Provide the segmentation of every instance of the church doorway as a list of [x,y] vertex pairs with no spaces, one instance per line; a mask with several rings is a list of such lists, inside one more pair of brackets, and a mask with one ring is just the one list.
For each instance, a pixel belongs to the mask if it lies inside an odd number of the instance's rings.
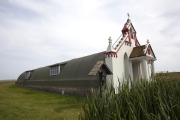
[[139,79],[140,67],[140,62],[134,62],[132,63],[133,75],[133,80],[135,81]]

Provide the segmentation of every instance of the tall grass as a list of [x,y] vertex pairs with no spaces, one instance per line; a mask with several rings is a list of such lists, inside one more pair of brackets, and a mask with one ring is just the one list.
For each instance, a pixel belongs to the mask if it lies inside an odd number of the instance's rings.
[[82,106],[84,113],[79,116],[79,120],[180,120],[180,86],[175,82],[168,82],[164,80],[158,79],[157,80],[153,80],[150,82],[143,80],[136,81],[135,83],[130,81],[128,82],[124,82],[119,85],[121,86],[117,88],[118,93],[116,95],[114,87],[110,87],[110,89],[105,89],[101,99],[97,94],[92,94],[92,98],[87,98],[84,102]]

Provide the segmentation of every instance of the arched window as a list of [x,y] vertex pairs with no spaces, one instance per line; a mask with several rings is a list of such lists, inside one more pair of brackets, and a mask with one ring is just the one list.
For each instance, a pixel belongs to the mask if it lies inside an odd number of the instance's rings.
[[134,39],[133,31],[132,28],[130,28],[131,38]]
[[31,72],[30,71],[26,71],[25,74],[25,79],[29,79],[29,78],[31,74]]
[[147,50],[148,55],[150,55],[150,49]]

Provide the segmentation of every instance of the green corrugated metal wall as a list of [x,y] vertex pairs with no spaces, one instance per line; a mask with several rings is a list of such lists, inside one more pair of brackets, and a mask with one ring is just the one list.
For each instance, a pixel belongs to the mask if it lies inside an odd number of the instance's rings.
[[50,76],[50,67],[44,67],[36,69],[33,71],[29,79],[27,80],[25,80],[25,72],[20,75],[16,83],[18,85],[28,85],[47,86],[63,87],[76,88],[99,88],[99,78],[98,74],[94,76],[88,76],[88,74],[94,66],[95,65],[97,61],[104,61],[104,52],[100,52],[102,53],[99,53],[71,60],[67,62],[67,63],[60,72],[60,74],[58,75]]

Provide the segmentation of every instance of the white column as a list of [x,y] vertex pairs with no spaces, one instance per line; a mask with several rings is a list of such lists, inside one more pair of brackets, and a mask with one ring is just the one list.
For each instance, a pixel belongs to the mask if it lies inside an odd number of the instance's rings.
[[141,61],[139,64],[140,65],[140,69],[139,78],[142,78],[143,76],[143,71],[142,73],[143,69],[143,65]]
[[129,61],[129,69],[130,67],[129,72],[131,79],[132,81],[133,79],[133,72],[132,65],[132,61]]
[[107,57],[106,59],[105,57],[105,62],[106,64],[109,68],[113,74],[111,75],[107,75],[106,78],[106,84],[109,88],[112,84],[114,87],[114,79],[113,78],[114,72],[113,68],[114,70],[113,65],[113,57]]
[[149,78],[147,68],[147,63],[146,59],[143,59],[143,64],[142,65],[143,71],[142,69],[143,74],[143,78],[148,80]]
[[141,76],[141,65],[142,64],[138,63],[138,79],[142,78],[141,77],[140,74]]
[[155,75],[155,72],[154,61],[152,61],[152,74]]

